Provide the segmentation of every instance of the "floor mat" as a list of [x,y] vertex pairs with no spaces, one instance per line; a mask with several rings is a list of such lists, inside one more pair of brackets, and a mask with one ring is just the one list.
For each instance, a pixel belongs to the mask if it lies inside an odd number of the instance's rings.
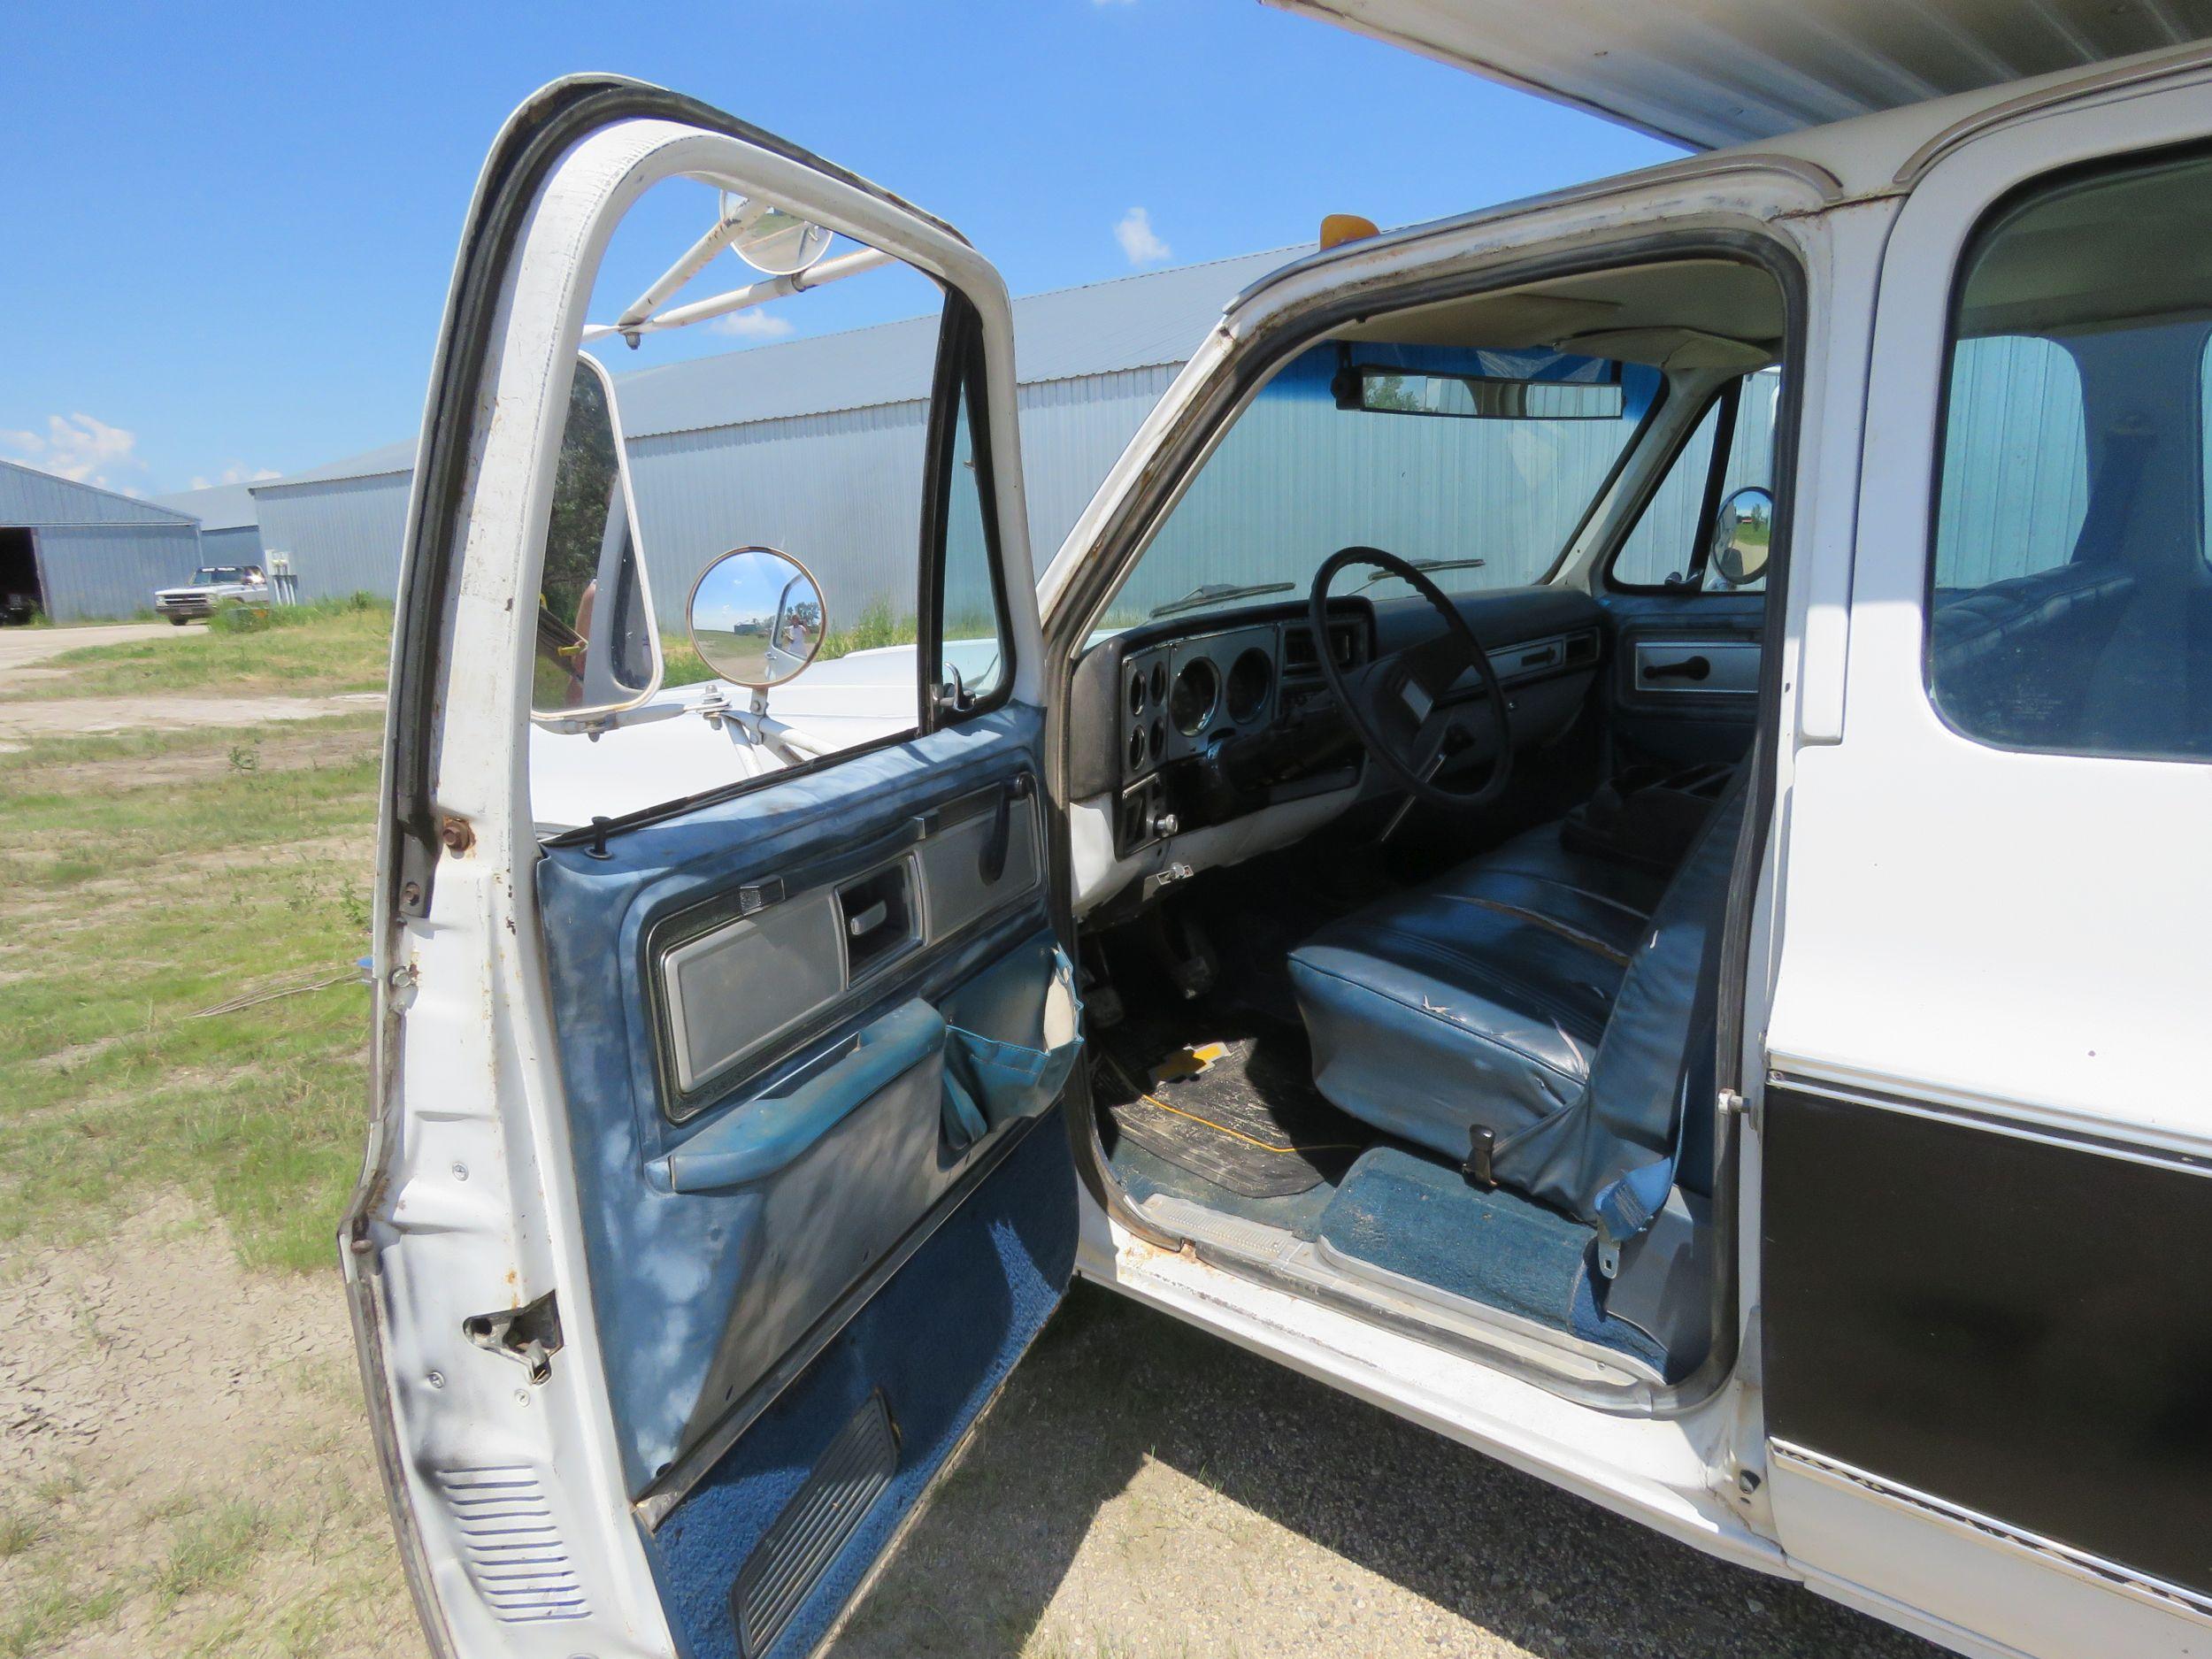
[[1247,1198],[1282,1197],[1302,1193],[1344,1172],[1373,1135],[1326,1102],[1311,1086],[1310,1062],[1300,1033],[1225,1017],[1210,1034],[1192,1040],[1207,1021],[1195,1017],[1178,1019],[1171,1031],[1161,1022],[1133,1019],[1102,1034],[1095,1045],[1093,1094],[1108,1110],[1115,1132],[1156,1156]]
[[1600,1312],[1587,1279],[1585,1261],[1595,1230],[1507,1190],[1483,1191],[1469,1184],[1459,1171],[1393,1147],[1377,1147],[1363,1156],[1348,1173],[1315,1228],[1333,1254],[1636,1356],[1665,1374],[1668,1358],[1662,1346],[1640,1329]]

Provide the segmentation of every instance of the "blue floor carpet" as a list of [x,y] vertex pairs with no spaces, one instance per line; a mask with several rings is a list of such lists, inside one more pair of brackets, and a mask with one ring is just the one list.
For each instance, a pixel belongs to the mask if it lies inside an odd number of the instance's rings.
[[1362,1155],[1346,1175],[1314,1229],[1336,1254],[1627,1354],[1667,1371],[1665,1351],[1644,1332],[1599,1311],[1586,1268],[1594,1229],[1507,1190],[1480,1191],[1456,1170],[1394,1147],[1375,1147]]

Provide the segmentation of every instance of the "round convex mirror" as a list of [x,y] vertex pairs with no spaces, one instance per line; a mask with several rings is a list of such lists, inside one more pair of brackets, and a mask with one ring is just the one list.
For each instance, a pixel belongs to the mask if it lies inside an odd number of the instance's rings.
[[779,209],[770,208],[760,212],[732,242],[733,250],[748,264],[771,276],[793,276],[809,269],[826,253],[833,237],[829,229]]
[[690,635],[698,655],[717,675],[733,683],[762,690],[786,682],[805,669],[821,648],[827,628],[826,605],[811,573],[795,557],[767,547],[746,547],[724,554],[703,572],[692,591],[687,615]]
[[1758,581],[1763,575],[1770,555],[1773,501],[1769,490],[1751,486],[1733,492],[1722,504],[1716,518],[1709,563],[1722,582],[1731,589]]

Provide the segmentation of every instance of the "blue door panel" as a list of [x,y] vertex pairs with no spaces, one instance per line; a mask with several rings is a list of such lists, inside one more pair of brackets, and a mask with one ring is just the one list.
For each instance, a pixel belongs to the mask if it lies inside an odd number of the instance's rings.
[[691,1659],[733,1659],[739,1650],[730,1593],[746,1560],[806,1482],[828,1445],[879,1388],[897,1432],[895,1475],[766,1652],[775,1659],[810,1652],[885,1548],[896,1527],[1054,1309],[1073,1269],[1075,1181],[1060,1111],[1027,1123],[1002,1165],[965,1201],[646,1541],[672,1626]]
[[[1040,712],[1011,704],[989,715],[609,837],[603,857],[580,844],[549,849],[537,872],[540,904],[590,1279],[626,1488],[634,1497],[734,1408],[837,1298],[924,1222],[926,1212],[1050,1099],[1025,1097],[972,1143],[942,1134],[946,1032],[1034,1047],[1058,956],[1041,880],[1021,899],[864,980],[825,1023],[760,1066],[748,1064],[675,1122],[653,987],[656,926],[748,885],[782,879],[789,888],[856,873],[943,804],[1037,771]],[[1035,1260],[1048,1267],[1072,1251],[1076,1210],[1067,1180],[1048,1180],[1056,1195],[1029,1223]],[[945,1386],[971,1387],[985,1356],[944,1353]],[[1038,1157],[1070,1158],[1064,1138],[1048,1134]],[[918,1255],[875,1299],[917,1279]],[[757,1425],[724,1460],[749,1458]],[[788,1392],[770,1413],[803,1411]],[[695,1494],[663,1524],[671,1527],[699,1501]],[[1010,1164],[984,1189],[1005,1187]],[[828,1436],[849,1412],[819,1425]]]
[[1660,690],[1638,687],[1633,669],[1639,641],[1691,649],[1702,644],[1757,643],[1763,638],[1766,600],[1763,592],[1666,594],[1600,590],[1609,641],[1604,696],[1615,772],[1632,763],[1652,763],[1678,768],[1712,763],[1733,764],[1746,753],[1756,725],[1757,696],[1711,693],[1687,680]]

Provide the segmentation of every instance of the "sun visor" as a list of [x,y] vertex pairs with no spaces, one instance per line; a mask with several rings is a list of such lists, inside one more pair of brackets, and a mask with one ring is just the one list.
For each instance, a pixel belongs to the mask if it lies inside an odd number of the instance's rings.
[[1548,346],[1578,332],[1603,327],[1620,308],[1611,302],[1532,294],[1505,293],[1403,311],[1341,330],[1337,337],[1354,341],[1374,340],[1416,345],[1471,346],[1502,350]]
[[1561,342],[1562,346],[1589,356],[1650,365],[1672,372],[1721,371],[1746,373],[1766,367],[1776,360],[1772,350],[1759,345],[1686,328],[1653,327],[1608,331],[1576,335]]

